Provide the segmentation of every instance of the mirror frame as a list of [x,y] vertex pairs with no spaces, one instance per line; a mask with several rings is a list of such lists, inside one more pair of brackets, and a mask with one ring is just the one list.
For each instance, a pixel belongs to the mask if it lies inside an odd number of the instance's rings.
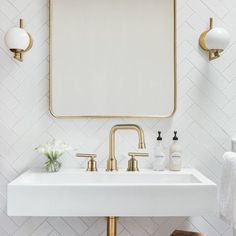
[[56,115],[53,111],[52,106],[52,62],[52,36],[51,38],[52,32],[52,24],[53,4],[53,0],[49,0],[49,111],[51,115],[55,118],[66,119],[90,118],[168,118],[173,117],[176,111],[177,107],[177,50],[176,46],[177,44],[176,21],[177,23],[176,14],[176,0],[172,0],[174,4],[173,15],[174,13],[174,56],[173,60],[174,66],[174,104],[173,111],[171,114],[167,115],[159,116],[161,115],[151,116],[144,115],[140,116],[114,116],[104,115],[98,116],[94,115],[94,116],[65,116]]

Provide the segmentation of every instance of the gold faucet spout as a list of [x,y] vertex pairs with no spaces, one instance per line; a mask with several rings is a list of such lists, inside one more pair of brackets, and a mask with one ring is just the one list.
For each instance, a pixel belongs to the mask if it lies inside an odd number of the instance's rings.
[[107,163],[107,171],[116,171],[118,170],[116,157],[115,156],[115,134],[117,130],[135,130],[138,134],[139,139],[138,148],[143,149],[145,149],[146,148],[144,136],[144,133],[141,127],[137,125],[131,124],[123,124],[119,125],[116,125],[112,127],[110,131],[109,142],[109,157]]

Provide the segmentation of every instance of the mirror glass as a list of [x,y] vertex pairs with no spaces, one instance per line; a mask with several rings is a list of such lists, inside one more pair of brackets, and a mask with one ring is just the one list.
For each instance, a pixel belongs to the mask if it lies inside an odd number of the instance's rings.
[[50,111],[56,117],[170,117],[175,110],[175,37],[175,0],[50,0]]

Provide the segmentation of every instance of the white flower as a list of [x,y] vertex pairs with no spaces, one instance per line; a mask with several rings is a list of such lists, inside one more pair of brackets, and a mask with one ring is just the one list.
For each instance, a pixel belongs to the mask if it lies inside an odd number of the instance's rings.
[[50,159],[56,159],[63,155],[64,153],[65,152],[71,150],[72,148],[68,145],[62,141],[61,140],[57,140],[53,139],[54,140],[50,141],[43,145],[38,146],[36,149],[38,152],[44,155]]

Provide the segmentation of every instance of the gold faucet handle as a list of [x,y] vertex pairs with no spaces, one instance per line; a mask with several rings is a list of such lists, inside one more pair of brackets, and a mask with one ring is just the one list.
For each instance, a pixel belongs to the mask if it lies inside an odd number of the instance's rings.
[[96,154],[88,154],[78,153],[77,152],[76,157],[81,157],[90,158],[87,164],[87,171],[89,171],[94,172],[92,171],[97,171],[97,163],[95,159],[97,156]]
[[76,157],[80,157],[91,158],[92,159],[97,157],[97,155],[95,154],[88,154],[78,153],[77,152]]
[[138,164],[138,160],[136,160],[136,157],[147,157],[150,155],[147,153],[141,153],[135,152],[131,152],[127,154],[131,157],[129,161],[128,162],[128,167],[127,171],[139,171]]
[[150,155],[147,153],[143,153],[135,152],[131,152],[127,154],[132,158],[139,157],[147,157]]

